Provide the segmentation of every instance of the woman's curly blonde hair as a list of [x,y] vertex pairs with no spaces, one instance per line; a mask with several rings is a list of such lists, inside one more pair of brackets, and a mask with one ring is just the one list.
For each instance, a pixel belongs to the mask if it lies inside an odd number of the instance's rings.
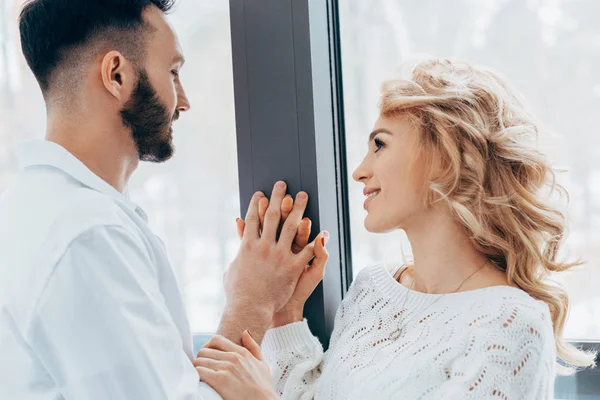
[[566,366],[557,365],[559,373],[566,374],[574,371],[573,367],[593,367],[595,354],[581,351],[566,342],[562,336],[569,306],[568,296],[564,289],[548,280],[550,273],[565,271],[581,263],[558,261],[558,255],[565,229],[565,218],[563,213],[549,203],[549,195],[554,193],[567,194],[563,187],[556,183],[554,172],[545,156],[537,148],[538,127],[526,108],[519,94],[494,72],[472,66],[467,63],[433,59],[422,61],[411,68],[406,79],[391,80],[383,84],[380,111],[385,117],[408,116],[421,128],[422,136],[420,143],[429,168],[427,204],[444,201],[469,231],[473,244],[500,269],[505,272],[510,284],[515,285],[548,305],[552,318],[557,354]]

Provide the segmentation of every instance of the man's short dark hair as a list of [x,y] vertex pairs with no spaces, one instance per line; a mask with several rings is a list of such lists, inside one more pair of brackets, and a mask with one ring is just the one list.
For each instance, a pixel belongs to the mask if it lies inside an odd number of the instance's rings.
[[144,43],[140,38],[144,36],[142,31],[145,25],[141,14],[147,6],[156,5],[162,12],[168,12],[173,6],[174,0],[31,0],[23,7],[19,19],[20,36],[23,53],[43,92],[48,90],[52,74],[68,62],[72,64],[80,62],[81,54],[73,54],[77,51],[84,49],[87,44],[103,38],[111,41],[125,56],[134,58],[143,53]]

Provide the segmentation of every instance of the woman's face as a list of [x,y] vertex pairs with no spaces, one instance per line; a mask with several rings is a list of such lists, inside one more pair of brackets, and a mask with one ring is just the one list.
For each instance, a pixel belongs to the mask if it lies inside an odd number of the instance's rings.
[[368,231],[376,233],[387,232],[396,229],[406,229],[413,219],[424,210],[424,203],[426,168],[419,143],[421,132],[407,117],[381,117],[376,122],[368,144],[368,152],[362,162],[353,173],[353,179],[364,184],[364,193],[366,197],[364,207],[367,212],[365,227]]

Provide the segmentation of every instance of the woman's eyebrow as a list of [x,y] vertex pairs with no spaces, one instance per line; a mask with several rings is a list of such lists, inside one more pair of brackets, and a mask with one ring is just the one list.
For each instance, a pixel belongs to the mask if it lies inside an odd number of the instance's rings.
[[371,133],[369,137],[368,143],[370,143],[378,133],[386,133],[391,135],[394,134],[390,131],[384,128],[379,128],[381,129],[377,129],[372,132]]

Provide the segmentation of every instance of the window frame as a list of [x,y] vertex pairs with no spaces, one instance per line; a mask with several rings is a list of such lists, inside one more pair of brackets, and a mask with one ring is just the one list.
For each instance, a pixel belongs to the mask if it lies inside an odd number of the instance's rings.
[[[312,240],[321,229],[326,229],[332,234],[328,247],[330,258],[325,277],[306,304],[305,314],[312,331],[327,348],[333,327],[335,313],[353,279],[352,268],[350,219],[348,201],[348,173],[346,159],[341,47],[338,0],[230,0],[232,52],[233,64],[241,215],[245,215],[249,200],[255,191],[260,190],[269,196],[274,181],[282,179],[288,183],[288,191],[293,194],[304,189],[311,195],[306,214],[313,222]],[[600,399],[600,371],[593,369],[556,379],[556,398]],[[586,350],[600,349],[600,342],[591,341],[571,343]],[[199,334],[193,338],[196,350],[211,336]]]
[[305,315],[313,332],[327,348],[332,329],[335,313],[351,281],[350,268],[351,263],[349,221],[344,137],[342,133],[344,125],[341,78],[341,62],[337,22],[337,2],[316,0],[257,1],[253,0],[230,0],[232,53],[234,81],[241,215],[245,215],[249,200],[255,191],[261,190],[269,197],[274,182],[281,179],[287,181],[289,193],[293,194],[304,189],[310,196],[306,214],[312,221],[312,239],[323,229],[330,231],[331,239],[327,246],[330,257],[323,281],[316,289],[306,304]]

